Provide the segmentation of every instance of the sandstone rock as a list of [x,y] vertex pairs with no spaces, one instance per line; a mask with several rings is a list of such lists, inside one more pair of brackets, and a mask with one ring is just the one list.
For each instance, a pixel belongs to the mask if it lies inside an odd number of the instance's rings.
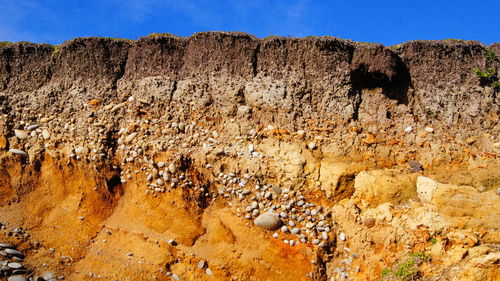
[[0,136],[0,149],[5,149],[7,146],[7,138],[5,136],[1,135]]
[[352,165],[346,162],[340,162],[333,159],[324,159],[321,163],[319,174],[319,179],[321,183],[321,188],[325,193],[327,197],[332,197],[337,200],[350,197],[354,192],[354,179],[357,172],[363,168],[356,166]]
[[494,190],[490,190],[482,193],[478,192],[476,188],[469,186],[459,186],[440,183],[432,179],[425,177],[419,177],[417,180],[417,190],[419,198],[424,202],[430,203],[436,207],[440,213],[446,216],[451,217],[455,225],[459,227],[490,228],[500,228],[500,213],[497,211],[500,210],[500,198],[496,196]]
[[421,201],[426,202],[431,202],[434,192],[437,188],[438,187],[438,183],[432,179],[427,177],[421,176],[420,175],[417,179],[417,185],[416,183],[418,197]]
[[410,174],[403,174],[398,170],[390,170],[381,170],[363,171],[356,175],[354,182],[354,192],[353,197],[364,200],[371,205],[379,205],[387,202],[397,204],[416,197],[415,186],[416,175]]
[[267,230],[274,230],[278,228],[279,228],[282,223],[279,217],[279,215],[273,212],[266,212],[257,217],[254,221],[255,225]]

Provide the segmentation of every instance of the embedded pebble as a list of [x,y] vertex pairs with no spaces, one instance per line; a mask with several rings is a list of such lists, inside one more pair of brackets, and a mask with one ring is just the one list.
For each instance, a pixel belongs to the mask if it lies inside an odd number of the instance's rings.
[[267,212],[260,215],[254,220],[254,225],[258,226],[267,230],[272,230],[276,229],[281,225],[281,221],[279,217],[276,213],[272,212]]
[[6,280],[9,281],[28,281],[28,279],[27,279],[23,276],[15,275],[17,276],[11,276]]
[[346,239],[346,237],[344,233],[342,231],[342,234],[341,232],[339,236],[340,240],[345,241]]
[[7,247],[4,251],[8,254],[14,256],[24,259],[24,255],[21,252],[14,249],[8,248]]
[[308,147],[311,151],[312,150],[316,149],[316,143],[312,142],[311,141],[308,145]]
[[0,243],[0,248],[12,248],[12,249],[16,247],[14,246],[13,245],[4,243]]
[[16,130],[18,129],[14,130],[15,136],[21,140],[26,140],[28,137],[29,136],[27,132],[23,130]]
[[50,132],[46,130],[43,130],[42,133],[42,137],[47,140],[50,139]]
[[132,133],[125,138],[125,143],[129,143],[133,140],[134,140],[138,133],[136,132],[134,132]]
[[176,167],[175,163],[170,163],[168,167],[169,172],[173,174],[177,171],[177,167]]
[[14,154],[25,156],[29,155],[25,152],[25,151],[17,149],[9,149],[9,153],[10,152]]
[[54,277],[53,273],[49,272],[46,272],[44,275],[44,279],[46,280],[50,280],[50,279],[54,278]]
[[12,263],[9,263],[6,265],[12,269],[19,269],[23,267],[23,265],[19,263],[15,262],[10,262]]
[[32,131],[38,128],[39,126],[35,124],[34,124],[32,125],[31,125],[27,127],[26,128],[27,131]]

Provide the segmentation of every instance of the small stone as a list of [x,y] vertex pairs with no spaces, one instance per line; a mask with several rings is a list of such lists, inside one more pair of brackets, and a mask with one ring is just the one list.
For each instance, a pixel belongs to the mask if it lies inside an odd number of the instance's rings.
[[14,249],[12,249],[8,248],[4,250],[7,254],[18,257],[24,259],[25,257],[22,253]]
[[210,268],[206,268],[205,273],[210,276],[212,275],[212,270],[211,272]]
[[49,131],[45,129],[42,131],[42,137],[47,140],[48,139],[50,139],[51,135]]
[[282,191],[278,186],[274,186],[274,184],[272,187],[274,192],[278,194],[281,194],[282,192]]
[[9,281],[28,281],[25,277],[17,275],[15,276],[11,276],[6,280]]
[[27,131],[33,131],[39,127],[39,125],[38,125],[35,124],[31,125],[27,127],[26,128]]
[[422,166],[418,161],[413,160],[409,162],[408,161],[408,165],[410,173],[417,173],[423,171],[423,167]]
[[408,126],[407,128],[406,126],[405,132],[408,133],[412,132],[413,131],[413,127],[412,126]]
[[180,279],[178,275],[176,274],[172,274],[172,278],[177,281],[181,280]]
[[16,247],[13,245],[4,243],[0,243],[0,248],[9,248],[13,249]]
[[316,149],[316,143],[312,142],[311,141],[308,145],[308,147],[311,151],[312,150]]
[[205,266],[205,262],[206,261],[202,260],[198,262],[198,269],[203,269]]
[[298,234],[300,231],[300,229],[295,227],[295,229],[294,227],[291,231],[292,234]]
[[9,153],[10,151],[11,153],[23,156],[27,156],[28,155],[25,151],[17,149],[9,149]]
[[176,163],[170,163],[168,167],[169,172],[173,174],[176,173],[177,169],[176,165],[174,164]]
[[274,230],[278,228],[281,224],[282,223],[277,213],[271,212],[266,212],[257,217],[254,221],[255,226],[256,225],[267,230]]
[[431,127],[425,127],[425,131],[428,133],[433,133],[434,131],[435,130]]
[[328,238],[329,238],[327,233],[325,232],[321,232],[321,235],[324,240],[328,240]]
[[313,239],[312,242],[312,244],[317,245],[321,242],[320,241],[319,239]]
[[137,135],[138,133],[136,132],[134,132],[132,133],[126,137],[124,142],[127,144],[134,140],[134,139]]
[[50,280],[50,279],[54,278],[54,277],[53,273],[49,272],[46,272],[44,275],[44,279],[46,280]]
[[363,221],[364,226],[365,226],[369,228],[373,227],[375,225],[376,221],[376,219],[374,218],[365,218]]
[[340,233],[339,237],[341,241],[345,241],[346,239],[346,237],[344,233],[342,233],[344,232]]
[[18,269],[23,268],[23,265],[19,263],[15,262],[10,262],[12,263],[8,263],[7,266],[12,269]]
[[259,212],[259,210],[258,209],[254,209],[252,212],[252,216],[254,217],[258,216]]
[[23,140],[27,139],[29,135],[28,134],[26,131],[22,130],[16,130],[18,129],[14,130],[15,136],[21,140]]
[[80,219],[78,220],[84,220],[84,217],[82,216],[77,217]]

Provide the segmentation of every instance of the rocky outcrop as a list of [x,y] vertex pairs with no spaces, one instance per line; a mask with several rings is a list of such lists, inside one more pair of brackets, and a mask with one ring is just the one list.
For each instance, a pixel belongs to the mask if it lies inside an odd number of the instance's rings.
[[[69,93],[109,100],[115,96],[123,98],[138,90],[146,100],[187,102],[198,103],[200,108],[210,105],[230,115],[235,113],[234,106],[245,105],[266,112],[277,112],[273,118],[288,126],[309,118],[343,121],[358,120],[361,106],[375,112],[383,106],[385,115],[375,120],[381,128],[403,123],[424,125],[443,121],[449,125],[464,124],[469,127],[482,122],[489,129],[495,128],[498,103],[496,92],[491,88],[481,86],[473,70],[499,66],[499,61],[487,62],[485,46],[478,42],[452,40],[444,41],[412,41],[390,48],[375,44],[364,44],[328,37],[286,38],[275,37],[259,39],[245,33],[205,32],[187,38],[156,34],[135,41],[99,38],[83,38],[71,40],[60,46],[53,46],[27,43],[5,44],[0,49],[0,79],[4,93],[10,95],[10,105],[20,103],[22,91],[33,91],[44,88],[61,100]],[[373,99],[362,90],[380,88],[380,98]]]

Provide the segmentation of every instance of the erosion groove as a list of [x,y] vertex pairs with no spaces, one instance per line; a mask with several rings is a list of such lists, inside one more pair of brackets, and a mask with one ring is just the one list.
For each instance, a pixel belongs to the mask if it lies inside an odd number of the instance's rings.
[[0,250],[1,258],[0,279],[15,275],[49,280],[60,277],[70,280],[345,280],[404,280],[403,270],[414,280],[493,280],[499,275],[500,139],[498,89],[483,83],[474,70],[491,68],[498,75],[499,59],[487,59],[488,52],[500,53],[499,42],[488,46],[470,40],[412,41],[391,47],[326,37],[287,38],[271,37],[262,39],[240,32],[201,32],[187,38],[155,33],[135,41],[109,38],[77,38],[56,46],[23,42],[0,45]]

